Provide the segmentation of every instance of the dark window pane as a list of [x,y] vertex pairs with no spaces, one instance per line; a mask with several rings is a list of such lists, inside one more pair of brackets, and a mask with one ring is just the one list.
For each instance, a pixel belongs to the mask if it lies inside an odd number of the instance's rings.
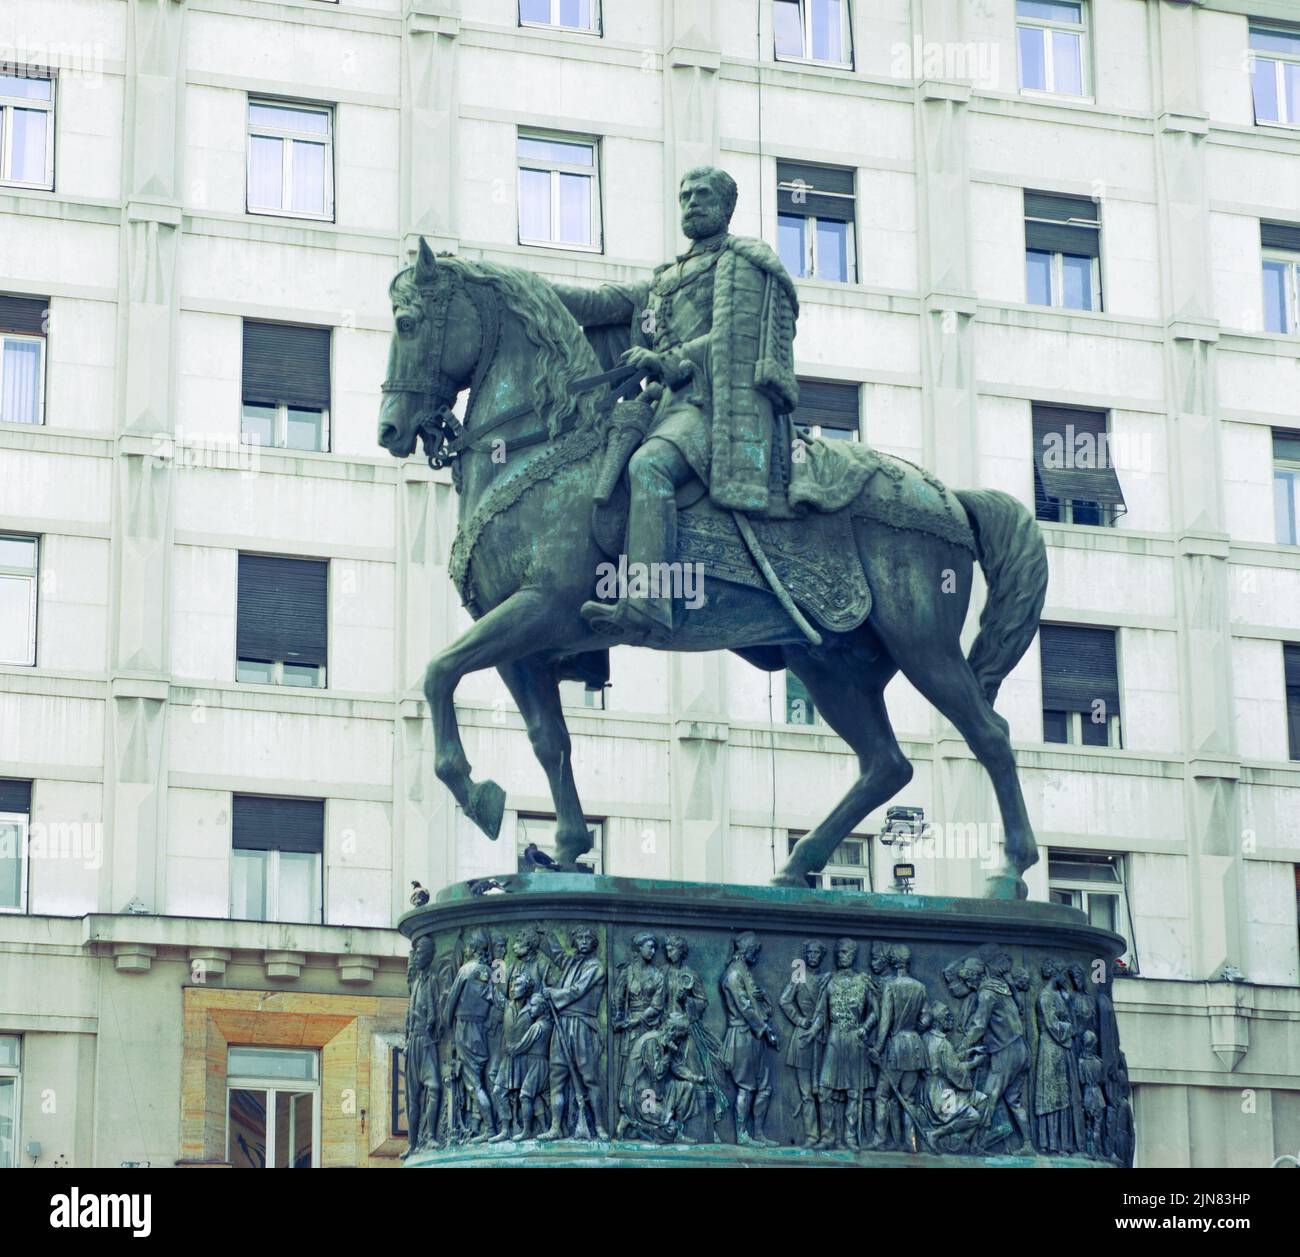
[[816,723],[816,709],[806,688],[794,673],[786,671],[786,691],[787,723],[801,725],[810,725]]
[[1044,741],[1051,743],[1068,743],[1068,731],[1069,713],[1061,711],[1045,711],[1043,713],[1044,735]]
[[1101,505],[1095,502],[1073,501],[1072,506],[1072,522],[1077,525],[1102,526],[1105,521]]
[[1116,929],[1118,914],[1118,897],[1111,895],[1100,894],[1093,892],[1088,895],[1088,915],[1090,924],[1099,928],[1111,931]]
[[1104,747],[1109,745],[1108,720],[1094,721],[1088,711],[1080,714],[1081,728],[1082,745]]
[[228,1095],[228,1159],[235,1168],[266,1168],[267,1112],[267,1091],[232,1088]]

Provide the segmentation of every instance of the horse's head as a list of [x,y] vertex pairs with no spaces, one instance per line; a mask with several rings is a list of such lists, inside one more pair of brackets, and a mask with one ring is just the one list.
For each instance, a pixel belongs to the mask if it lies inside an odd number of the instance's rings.
[[422,238],[416,264],[398,273],[390,287],[395,322],[380,413],[378,442],[396,458],[410,456],[422,431],[428,446],[438,428],[437,417],[455,403],[458,392],[469,386],[482,346],[482,329],[477,310],[454,266],[440,263]]

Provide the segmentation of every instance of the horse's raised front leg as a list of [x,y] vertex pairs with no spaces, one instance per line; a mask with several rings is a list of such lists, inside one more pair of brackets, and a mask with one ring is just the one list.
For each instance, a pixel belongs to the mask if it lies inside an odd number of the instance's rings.
[[446,785],[469,818],[491,839],[497,839],[504,810],[506,792],[492,779],[477,783],[471,779],[471,769],[462,743],[454,705],[455,688],[464,675],[490,667],[500,667],[546,645],[547,602],[537,590],[520,590],[487,613],[431,661],[425,673],[424,689],[429,705],[434,737],[436,775]]
[[563,864],[573,864],[594,845],[578,795],[572,765],[571,740],[563,712],[557,675],[553,664],[526,657],[498,669],[523,716],[534,752],[547,775],[556,813],[555,839],[558,859]]

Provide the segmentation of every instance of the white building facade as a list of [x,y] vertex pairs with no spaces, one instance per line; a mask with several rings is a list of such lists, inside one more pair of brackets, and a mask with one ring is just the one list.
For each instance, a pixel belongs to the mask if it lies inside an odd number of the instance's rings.
[[[418,241],[576,283],[639,278],[680,249],[675,184],[695,164],[722,165],[741,188],[732,230],[771,241],[798,277],[802,422],[919,461],[952,485],[1003,488],[1039,510],[1052,570],[1042,633],[1000,692],[1044,860],[1030,872],[1031,894],[1074,902],[1130,939],[1117,1001],[1134,1089],[1140,1165],[1261,1165],[1300,1149],[1300,523],[1300,9],[1286,0],[146,0],[7,0],[0,21],[0,850],[0,1164],[258,1163],[393,1164],[401,1144],[391,1065],[402,1028],[406,945],[391,928],[416,878],[427,886],[514,870],[518,843],[545,839],[550,798],[516,710],[495,675],[467,678],[456,695],[470,760],[509,792],[501,841],[475,833],[435,779],[421,679],[427,660],[468,621],[446,576],[456,505],[447,474],[387,456],[375,435],[391,322],[386,285]],[[576,774],[607,874],[762,883],[854,778],[856,761],[787,682],[728,656],[675,657],[618,649],[603,696],[569,693]],[[997,836],[991,788],[959,736],[900,678],[887,692],[894,724],[917,774],[896,803],[923,808],[934,838],[905,848],[882,842],[883,808],[826,873],[828,886],[889,891],[896,858],[914,861],[918,892],[977,894]]]

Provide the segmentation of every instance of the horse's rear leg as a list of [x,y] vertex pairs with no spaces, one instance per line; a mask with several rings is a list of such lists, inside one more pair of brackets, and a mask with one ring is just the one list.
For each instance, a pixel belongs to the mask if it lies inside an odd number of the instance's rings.
[[528,657],[498,668],[524,718],[535,755],[546,772],[556,811],[555,844],[561,864],[572,864],[594,844],[578,796],[572,765],[571,740],[563,712],[555,666]]
[[975,676],[960,651],[956,636],[937,645],[927,643],[925,633],[915,632],[903,643],[888,642],[902,671],[922,695],[953,723],[990,776],[1000,810],[1004,836],[1004,863],[1001,871],[988,877],[985,894],[992,898],[1027,898],[1028,891],[1021,875],[1038,860],[1037,847],[1023,798],[1006,721],[988,703]]
[[435,771],[468,816],[492,840],[498,836],[505,805],[505,792],[493,781],[473,782],[460,734],[454,706],[454,692],[462,676],[490,667],[499,667],[545,647],[549,642],[547,627],[549,604],[538,590],[520,590],[491,610],[434,658],[426,670],[423,687],[429,704],[435,744]]
[[845,666],[820,660],[801,647],[785,647],[786,662],[805,685],[817,709],[857,755],[861,775],[828,816],[798,842],[784,867],[772,880],[773,885],[805,886],[807,874],[820,872],[840,842],[872,811],[897,793],[911,780],[913,769],[895,739],[882,693],[896,666],[884,655],[867,665],[867,670],[845,670]]

